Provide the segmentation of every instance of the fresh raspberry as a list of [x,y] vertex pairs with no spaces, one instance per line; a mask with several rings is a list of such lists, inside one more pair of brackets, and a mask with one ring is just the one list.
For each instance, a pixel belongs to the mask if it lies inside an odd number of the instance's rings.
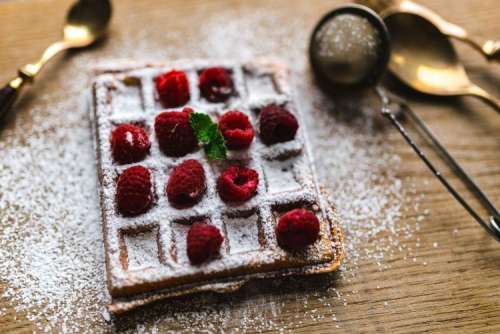
[[228,202],[237,201],[237,202],[246,201],[252,197],[255,193],[259,182],[259,178],[258,173],[254,170],[249,168],[234,166],[228,168],[219,176],[217,184],[218,192],[220,196],[223,200]]
[[146,168],[142,166],[134,166],[125,170],[119,177],[117,183],[116,198],[117,206],[120,212],[125,215],[137,215],[148,210],[153,201],[153,191],[150,174],[150,171]]
[[201,92],[202,96],[211,102],[222,102],[226,101],[233,92],[233,82],[230,73],[225,69],[221,67],[214,67],[205,69],[200,75],[199,80],[199,88]]
[[260,136],[263,142],[268,145],[292,140],[295,136],[299,125],[295,116],[282,106],[270,105],[263,108],[260,113]]
[[189,122],[189,115],[193,110],[190,108],[185,108],[181,111],[162,112],[156,117],[154,125],[160,148],[166,155],[176,157],[183,156],[195,150],[198,146],[198,142],[194,132]]
[[183,162],[174,168],[169,178],[166,190],[169,201],[175,205],[182,206],[191,206],[199,202],[205,191],[206,187],[206,181],[205,172],[202,165],[198,161],[191,159]]
[[189,259],[192,264],[200,264],[212,257],[218,254],[222,243],[224,239],[218,228],[213,225],[202,223],[195,223],[190,228],[187,235],[187,254]]
[[189,83],[186,75],[183,71],[172,70],[161,75],[156,78],[156,89],[158,93],[160,100],[162,104],[165,108],[169,108],[178,107],[184,105],[188,102],[190,98]]
[[226,144],[229,149],[241,149],[249,147],[253,139],[254,135],[254,130],[247,116],[241,112],[236,110],[232,110],[225,113],[219,120],[219,127],[226,141]]
[[276,228],[276,233],[278,241],[281,247],[293,251],[302,249],[309,245],[314,243],[318,238],[320,226],[319,221],[315,214],[312,211],[304,209],[294,209],[286,213],[280,218]]
[[117,162],[121,164],[126,164],[141,161],[149,152],[151,144],[148,135],[144,129],[130,124],[123,124],[114,129],[112,132],[110,140],[113,158]]

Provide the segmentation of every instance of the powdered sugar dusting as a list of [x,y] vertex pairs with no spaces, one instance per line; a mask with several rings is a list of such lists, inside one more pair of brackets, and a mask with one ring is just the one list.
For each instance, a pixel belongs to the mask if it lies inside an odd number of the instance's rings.
[[131,145],[133,145],[133,136],[131,132],[129,131],[127,131],[126,134],[126,141]]
[[[66,87],[64,93],[41,87],[31,107],[21,106],[14,125],[1,132],[0,192],[0,279],[6,284],[2,296],[15,306],[19,317],[27,317],[34,325],[33,329],[40,332],[131,332],[146,333],[171,332],[220,332],[273,331],[290,332],[308,322],[333,322],[342,327],[341,310],[354,300],[357,292],[351,285],[357,278],[357,266],[362,262],[373,262],[382,270],[387,267],[392,254],[403,252],[410,262],[416,259],[416,252],[398,241],[410,238],[422,220],[401,224],[399,219],[407,209],[418,206],[419,196],[398,177],[399,160],[385,140],[386,133],[376,130],[371,123],[374,117],[364,116],[370,110],[359,110],[359,105],[333,105],[313,88],[309,79],[302,81],[298,88],[300,104],[310,132],[320,179],[328,188],[346,224],[347,259],[340,278],[313,278],[309,280],[288,280],[286,285],[253,286],[234,295],[222,296],[198,296],[191,300],[175,301],[135,313],[121,320],[108,322],[109,316],[103,309],[109,298],[106,294],[102,245],[96,189],[96,171],[87,109],[82,106],[81,93],[88,85],[86,73],[89,64],[109,58],[124,57],[141,60],[163,61],[193,54],[201,57],[246,59],[251,57],[275,53],[293,65],[295,78],[310,78],[305,51],[313,22],[303,22],[302,17],[288,17],[275,7],[265,11],[255,11],[244,6],[236,10],[224,9],[209,18],[201,5],[191,19],[195,22],[205,21],[200,35],[187,36],[180,30],[167,33],[157,30],[155,25],[146,26],[140,31],[132,24],[113,31],[112,38],[103,47],[75,56],[51,79]],[[303,17],[315,17],[310,6],[301,6]],[[363,116],[350,120],[343,116],[351,110]]]
[[239,217],[233,218],[225,216],[226,225],[229,242],[230,252],[232,254],[243,253],[258,250],[260,246],[258,238],[253,237],[258,234],[258,217],[255,213],[247,217]]
[[[51,115],[41,108],[33,109],[35,129],[23,129],[21,122],[14,131],[28,131],[31,135],[24,140],[8,130],[4,135],[7,140],[0,141],[3,159],[0,168],[0,178],[2,185],[0,205],[2,233],[0,241],[1,277],[8,285],[3,294],[15,304],[18,311],[26,311],[33,307],[38,310],[33,313],[28,311],[27,318],[35,322],[48,321],[45,329],[56,328],[70,332],[80,329],[69,322],[61,322],[61,317],[76,315],[83,321],[101,322],[91,314],[101,308],[94,300],[102,300],[105,293],[102,266],[102,242],[100,233],[95,224],[99,219],[94,191],[95,168],[88,130],[83,124],[88,124],[84,114],[76,112],[65,116],[66,127],[51,127],[57,112],[64,110],[68,104],[62,103],[52,103]],[[81,298],[84,290],[87,298]]]
[[127,266],[129,270],[138,270],[159,265],[159,252],[157,238],[157,230],[151,230],[149,231],[130,235],[125,233],[124,238],[125,248],[127,251]]

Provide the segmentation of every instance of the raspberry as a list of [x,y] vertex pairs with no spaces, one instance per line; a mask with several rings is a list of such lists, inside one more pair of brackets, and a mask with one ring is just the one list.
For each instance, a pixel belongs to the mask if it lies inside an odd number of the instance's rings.
[[185,108],[181,111],[163,112],[156,117],[154,125],[160,148],[166,155],[176,157],[183,156],[195,150],[198,146],[198,142],[194,132],[189,122],[189,115],[193,110],[190,108]]
[[161,75],[156,78],[156,88],[161,102],[164,107],[169,108],[182,106],[188,102],[190,98],[189,83],[186,75],[183,71],[172,70]]
[[249,147],[253,139],[254,135],[254,130],[247,116],[241,112],[236,110],[226,112],[219,120],[219,127],[226,141],[226,144],[229,149],[241,149]]
[[246,201],[252,197],[255,193],[259,182],[259,177],[256,171],[252,169],[236,166],[232,166],[228,168],[219,176],[217,184],[218,192],[220,196],[223,200],[228,202],[235,201]]
[[233,92],[233,82],[231,78],[230,74],[226,69],[219,67],[206,68],[200,75],[199,80],[199,88],[201,92],[202,96],[211,102],[222,102],[226,101]]
[[286,213],[280,218],[276,228],[276,233],[278,241],[281,247],[293,251],[302,249],[316,241],[318,237],[320,227],[318,219],[314,213],[305,209],[294,209]]
[[115,161],[121,164],[126,164],[141,161],[149,153],[150,145],[149,137],[144,129],[130,124],[123,124],[114,129],[111,135],[110,142],[111,144],[112,154]]
[[260,136],[263,142],[268,145],[292,140],[295,136],[298,128],[298,122],[294,115],[285,108],[277,105],[270,105],[263,108],[260,113]]
[[191,206],[199,202],[205,191],[206,187],[206,179],[204,170],[201,164],[198,161],[190,159],[183,162],[174,168],[169,178],[166,189],[168,200],[175,205],[182,206]]
[[192,264],[200,264],[212,257],[218,254],[222,243],[224,239],[218,228],[212,225],[204,223],[195,223],[190,228],[187,235],[187,254],[189,259]]
[[142,166],[134,166],[125,170],[119,177],[117,183],[116,198],[117,206],[120,212],[125,215],[135,215],[146,212],[153,202],[153,192],[150,174],[150,171],[146,168]]

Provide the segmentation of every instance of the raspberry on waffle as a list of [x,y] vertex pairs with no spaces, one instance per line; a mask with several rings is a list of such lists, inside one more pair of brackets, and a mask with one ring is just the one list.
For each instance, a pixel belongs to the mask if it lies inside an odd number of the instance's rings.
[[[342,236],[333,206],[328,202],[317,182],[306,138],[305,127],[292,96],[287,68],[279,62],[263,59],[245,63],[222,61],[180,61],[168,64],[131,64],[97,69],[93,82],[93,119],[98,165],[99,189],[106,260],[108,286],[112,299],[109,311],[119,314],[156,300],[203,291],[229,292],[237,289],[251,279],[274,278],[290,275],[303,275],[330,272],[338,268],[343,258]],[[228,150],[226,161],[210,161],[201,146],[180,156],[172,156],[161,150],[155,132],[155,117],[166,111],[181,111],[185,107],[191,107],[195,112],[208,114],[216,124],[227,111],[236,110],[248,116],[256,135],[248,147]],[[122,214],[117,205],[117,181],[123,172],[132,166],[142,166],[150,171],[152,202],[141,214],[129,215]],[[148,133],[151,143],[150,149],[143,159],[128,164],[118,163],[113,157],[110,137],[114,129],[123,124],[130,124],[142,128]],[[197,160],[205,172],[205,185],[192,183],[197,190],[197,200],[187,206],[179,206],[168,200],[167,185],[175,168],[188,160]],[[185,105],[167,109],[161,101],[155,83],[158,77],[173,70],[185,72],[189,85],[189,98]],[[218,191],[217,180],[231,166],[242,167],[238,170],[253,170],[248,178],[257,185],[237,201],[224,201]],[[295,220],[305,217],[316,224],[313,233],[301,247],[282,247],[278,241],[276,227],[282,216],[295,209],[305,209],[314,214],[319,222],[319,234],[316,219],[305,212],[291,216],[294,220],[285,222],[299,228],[286,230],[288,240],[295,240],[293,233],[305,226]],[[221,68],[231,76],[232,90],[221,99],[207,99],[199,90],[200,75],[208,68]],[[190,244],[211,245],[210,255],[200,261],[189,261],[187,237],[194,223],[216,226],[203,232]],[[277,111],[265,140],[260,137],[259,114],[262,109],[270,106]],[[268,140],[274,130],[279,131],[277,141]],[[234,175],[235,187],[239,186],[240,176]],[[294,117],[298,123],[298,131],[293,121]],[[278,124],[282,118],[288,123]]]

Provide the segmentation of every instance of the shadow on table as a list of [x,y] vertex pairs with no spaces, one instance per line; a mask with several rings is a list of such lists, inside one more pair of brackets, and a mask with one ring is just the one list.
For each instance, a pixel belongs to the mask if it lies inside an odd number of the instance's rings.
[[337,281],[338,273],[334,273],[306,276],[299,276],[276,279],[264,279],[251,281],[235,292],[225,294],[213,293],[202,293],[158,301],[127,313],[118,317],[113,317],[111,321],[114,328],[117,332],[128,331],[136,328],[138,324],[156,323],[163,320],[167,322],[171,319],[176,325],[183,326],[174,320],[180,318],[185,314],[193,312],[215,314],[228,308],[235,311],[239,305],[252,305],[255,301],[255,307],[260,308],[257,313],[261,314],[265,312],[265,305],[262,305],[262,299],[266,300],[271,297],[276,297],[280,302],[295,303],[302,296],[306,297],[314,293],[327,293],[328,289],[333,287]]
[[379,97],[373,88],[364,88],[360,87],[350,88],[334,87],[320,81],[308,72],[306,76],[307,80],[306,84],[297,90],[304,90],[306,96],[314,96],[310,103],[314,112],[325,113],[332,117],[335,123],[340,124],[356,129],[362,129],[369,132],[374,135],[388,132],[391,127],[391,123],[382,115],[381,110],[382,105]]

